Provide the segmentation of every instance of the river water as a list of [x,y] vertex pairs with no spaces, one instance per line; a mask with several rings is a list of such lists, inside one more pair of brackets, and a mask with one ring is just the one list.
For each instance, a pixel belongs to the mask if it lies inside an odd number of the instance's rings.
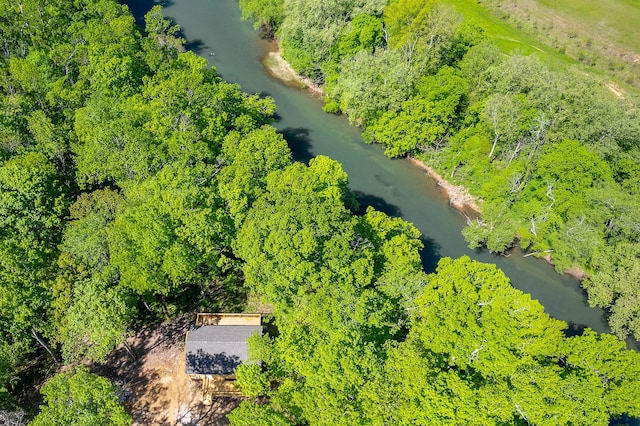
[[362,205],[370,205],[393,216],[399,216],[412,223],[423,233],[425,248],[422,254],[424,269],[429,272],[433,270],[439,258],[446,256],[459,257],[465,254],[479,261],[495,264],[506,273],[515,287],[529,294],[543,305],[547,313],[568,323],[573,331],[578,332],[586,326],[600,332],[609,332],[602,310],[588,307],[584,293],[575,279],[559,275],[544,261],[532,257],[524,258],[518,249],[506,257],[469,249],[461,234],[465,218],[450,206],[432,179],[428,178],[423,171],[405,160],[392,160],[384,157],[379,147],[365,144],[362,140],[358,129],[349,125],[345,117],[327,114],[322,111],[322,102],[302,90],[286,86],[269,76],[260,62],[270,45],[260,39],[249,23],[241,21],[237,0],[130,0],[126,2],[140,23],[144,14],[155,4],[163,5],[165,15],[180,25],[187,43],[186,47],[206,58],[225,80],[240,84],[245,92],[272,96],[275,100],[279,118],[275,125],[285,136],[297,160],[306,161],[316,155],[326,155],[340,162],[349,176],[350,185]]

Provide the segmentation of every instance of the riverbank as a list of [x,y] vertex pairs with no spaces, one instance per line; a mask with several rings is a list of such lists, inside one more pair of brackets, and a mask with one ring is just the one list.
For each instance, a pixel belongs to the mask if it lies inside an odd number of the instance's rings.
[[412,157],[408,157],[409,161],[426,172],[429,177],[436,181],[436,183],[448,197],[450,205],[465,214],[470,212],[474,215],[480,215],[481,211],[476,198],[470,194],[466,188],[460,185],[454,185],[437,173],[434,169],[423,162]]
[[[448,197],[450,205],[467,216],[476,215],[480,217],[481,213],[477,198],[470,194],[466,188],[460,185],[454,185],[441,176],[431,167],[419,160],[409,157],[409,161],[423,170],[427,173],[429,177],[436,181],[436,183]],[[563,273],[579,281],[584,280],[587,275],[585,271],[575,265],[563,271]],[[547,254],[539,257],[551,265],[555,265],[551,254]],[[530,253],[525,255],[526,257],[534,253]]]
[[[450,205],[469,218],[481,216],[480,200],[469,193],[463,185],[454,185],[443,177],[434,169],[416,158],[408,157],[410,162],[425,172],[429,178],[435,181],[437,185],[447,197]],[[315,97],[322,98],[325,94],[321,87],[316,85],[309,79],[299,75],[281,55],[276,41],[273,41],[270,49],[264,56],[261,61],[270,76],[289,86],[307,90]],[[573,266],[562,272],[581,282],[586,277],[586,273],[579,267]],[[553,266],[553,260],[550,254],[539,257]]]
[[[277,42],[275,40],[272,45],[274,50],[268,51],[261,61],[269,75],[292,87],[305,88],[315,96],[322,98],[325,94],[322,88],[314,83],[309,79],[298,74],[286,60],[282,56],[279,50]],[[480,215],[481,211],[477,199],[468,192],[467,189],[460,185],[454,185],[441,176],[431,167],[412,157],[408,157],[409,161],[426,172],[429,177],[436,181],[437,186],[439,186],[448,197],[450,205],[465,214],[470,213],[474,215]]]
[[307,89],[314,97],[323,98],[325,94],[322,88],[309,79],[298,74],[282,56],[278,48],[277,42],[273,42],[274,50],[267,52],[261,61],[269,75],[281,81],[288,86],[295,87],[302,89]]

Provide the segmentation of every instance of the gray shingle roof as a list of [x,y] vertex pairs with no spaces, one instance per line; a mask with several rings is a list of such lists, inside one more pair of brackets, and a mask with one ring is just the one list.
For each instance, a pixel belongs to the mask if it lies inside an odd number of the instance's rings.
[[188,334],[185,345],[186,361],[186,374],[215,374],[220,375],[233,374],[238,365],[248,360],[248,351],[247,338],[255,332],[262,333],[262,326],[231,325],[223,326],[203,326],[193,330]]

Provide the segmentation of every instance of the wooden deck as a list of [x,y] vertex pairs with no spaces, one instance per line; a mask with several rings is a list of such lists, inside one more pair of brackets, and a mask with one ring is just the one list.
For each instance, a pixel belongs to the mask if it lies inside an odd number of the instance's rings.
[[211,405],[212,401],[214,397],[229,396],[241,396],[242,393],[239,389],[235,387],[235,376],[229,376],[201,375],[196,377],[202,380],[203,405]]
[[215,325],[261,325],[261,314],[239,313],[198,313],[196,319],[195,326]]
[[[211,405],[214,398],[222,396],[241,396],[241,391],[234,386],[235,382],[235,374],[222,375],[216,374],[189,374],[192,380],[201,381],[202,385],[203,405]],[[238,313],[198,313],[195,322],[196,327],[211,326],[262,326],[262,314]],[[187,340],[190,333],[187,331]]]

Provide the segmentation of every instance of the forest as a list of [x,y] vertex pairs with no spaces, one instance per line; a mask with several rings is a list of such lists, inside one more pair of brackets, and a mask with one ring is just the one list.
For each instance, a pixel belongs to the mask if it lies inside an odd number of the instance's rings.
[[[463,233],[471,248],[483,247],[500,254],[517,245],[538,256],[550,258],[559,273],[571,268],[582,271],[590,305],[607,309],[610,327],[621,339],[631,335],[640,340],[640,224],[637,213],[640,208],[640,117],[638,92],[631,90],[617,98],[608,88],[602,77],[556,53],[554,57],[536,45],[529,48],[536,53],[523,55],[524,47],[513,49],[514,39],[499,38],[493,21],[468,20],[454,6],[465,2],[439,0],[353,0],[348,2],[284,0],[276,1],[240,0],[243,16],[278,39],[282,53],[296,70],[323,85],[326,112],[347,114],[351,122],[362,127],[365,141],[382,144],[388,157],[411,156],[430,166],[453,183],[463,185],[479,200],[481,217],[469,219]],[[511,29],[510,37],[518,37],[517,29]]]
[[[294,162],[284,137],[271,126],[277,109],[271,98],[245,94],[239,86],[225,82],[205,60],[186,50],[178,30],[156,6],[146,16],[146,28],[138,28],[127,8],[113,0],[0,0],[0,381],[0,412],[23,410],[33,425],[128,425],[134,420],[118,402],[116,384],[91,371],[141,325],[192,312],[243,309],[250,293],[272,305],[276,333],[251,339],[251,356],[262,363],[242,365],[236,375],[247,400],[228,416],[233,425],[378,424],[609,424],[610,418],[640,417],[640,355],[618,338],[638,332],[637,276],[639,251],[634,225],[637,129],[633,113],[587,81],[577,87],[533,57],[505,57],[451,11],[434,3],[403,1],[300,2],[240,1],[246,15],[280,38],[286,56],[299,71],[326,83],[328,111],[346,113],[392,156],[411,154],[435,163],[483,195],[483,217],[466,230],[472,243],[503,251],[514,240],[540,251],[553,246],[555,266],[582,265],[591,273],[586,283],[592,303],[608,305],[615,334],[571,333],[566,323],[549,317],[539,303],[515,288],[497,267],[462,258],[441,260],[435,273],[425,274],[420,261],[421,237],[415,226],[369,207],[362,215],[340,163],[320,155],[306,164]],[[35,376],[43,403],[31,408],[24,401]],[[505,179],[520,176],[514,193],[503,187]]]

